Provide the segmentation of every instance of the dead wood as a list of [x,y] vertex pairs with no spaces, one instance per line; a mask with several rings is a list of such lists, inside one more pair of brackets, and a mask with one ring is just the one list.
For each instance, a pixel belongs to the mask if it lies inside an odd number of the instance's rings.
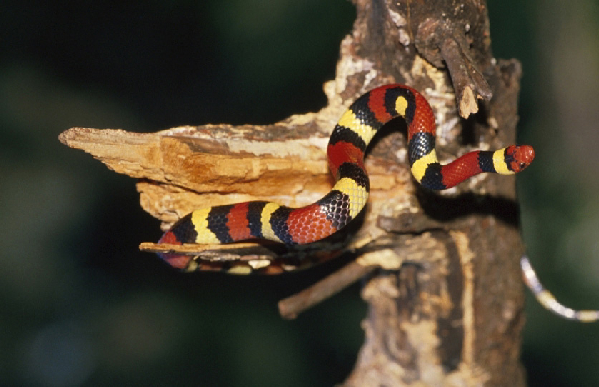
[[[393,2],[386,0],[355,0],[358,15],[352,33],[343,40],[335,79],[324,86],[329,103],[319,112],[293,116],[272,125],[210,125],[178,127],[151,134],[139,134],[113,129],[71,128],[60,135],[60,140],[68,146],[86,151],[115,171],[136,178],[142,207],[166,226],[196,208],[254,200],[268,200],[291,206],[303,206],[321,198],[331,187],[325,156],[326,143],[337,119],[357,96],[379,85],[393,82],[404,83],[419,89],[433,105],[438,125],[437,148],[442,162],[475,148],[492,149],[514,142],[520,72],[519,62],[496,60],[491,53],[488,18],[484,1]],[[375,140],[365,163],[371,179],[371,199],[361,218],[334,241],[317,247],[355,255],[357,260],[341,273],[282,303],[283,315],[292,316],[335,288],[370,272],[361,294],[370,307],[363,325],[367,336],[355,368],[346,381],[345,386],[415,385],[446,386],[524,386],[524,374],[519,359],[523,298],[518,262],[523,249],[517,228],[517,211],[513,178],[483,175],[439,195],[417,187],[409,175],[402,125],[391,123],[387,134]],[[274,259],[315,253],[310,247],[297,251],[272,251],[261,244],[212,250],[210,259]],[[149,249],[178,249],[174,246],[143,245]],[[203,255],[192,247],[189,254]]]

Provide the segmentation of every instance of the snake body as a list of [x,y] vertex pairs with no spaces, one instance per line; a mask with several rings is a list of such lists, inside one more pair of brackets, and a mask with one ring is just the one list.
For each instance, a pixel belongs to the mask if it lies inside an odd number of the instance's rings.
[[[508,175],[520,172],[534,160],[534,149],[527,145],[513,145],[494,151],[475,151],[468,153],[445,165],[439,163],[435,150],[435,121],[432,109],[424,97],[416,90],[405,85],[393,84],[376,88],[359,97],[340,118],[331,135],[327,149],[329,168],[336,182],[331,191],[315,203],[299,208],[291,208],[267,201],[257,201],[217,206],[196,210],[180,219],[162,236],[158,243],[180,244],[187,243],[210,244],[230,243],[254,238],[271,240],[289,245],[306,244],[320,240],[342,229],[358,215],[367,203],[369,192],[369,180],[364,165],[364,155],[370,141],[381,127],[394,118],[401,117],[406,121],[408,157],[412,174],[417,182],[428,189],[441,190],[452,187],[475,175],[486,172]],[[191,260],[190,256],[164,253],[159,255],[169,264],[178,268],[186,268]]]

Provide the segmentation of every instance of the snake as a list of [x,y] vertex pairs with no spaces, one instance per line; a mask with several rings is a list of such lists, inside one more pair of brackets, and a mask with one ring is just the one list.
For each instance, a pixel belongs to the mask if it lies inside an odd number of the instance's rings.
[[[534,149],[528,145],[512,145],[496,150],[478,150],[467,153],[446,164],[440,164],[435,149],[436,124],[433,110],[423,95],[411,87],[399,84],[391,84],[375,88],[357,98],[342,115],[331,134],[327,148],[328,165],[335,182],[333,187],[324,197],[312,204],[299,208],[292,208],[269,201],[254,201],[209,207],[195,210],[176,221],[163,235],[158,243],[179,245],[188,243],[203,244],[222,244],[254,239],[263,239],[282,243],[286,245],[305,245],[321,240],[341,230],[359,215],[367,203],[370,189],[369,179],[364,164],[365,151],[375,134],[387,123],[397,117],[402,117],[407,127],[407,153],[412,176],[422,187],[432,190],[443,190],[453,187],[478,174],[487,173],[510,175],[523,171],[534,160]],[[174,253],[158,253],[161,258],[175,268],[186,269],[192,260],[191,256]]]

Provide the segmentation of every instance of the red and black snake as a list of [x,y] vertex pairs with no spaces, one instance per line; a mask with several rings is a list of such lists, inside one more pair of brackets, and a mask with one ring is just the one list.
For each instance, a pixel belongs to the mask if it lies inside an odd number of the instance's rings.
[[[432,109],[424,97],[412,87],[396,84],[378,87],[359,97],[343,115],[332,132],[327,149],[329,168],[336,182],[332,190],[317,202],[301,208],[291,208],[270,202],[257,201],[217,206],[196,210],[180,219],[160,238],[159,243],[178,244],[188,243],[209,244],[231,243],[254,238],[271,240],[289,245],[310,243],[324,238],[340,230],[359,214],[366,204],[369,193],[369,180],[364,165],[365,150],[373,137],[380,128],[395,117],[402,117],[406,121],[408,156],[412,174],[421,185],[431,190],[443,190],[454,186],[475,175],[482,173],[514,174],[526,168],[534,160],[534,149],[527,145],[513,145],[494,151],[475,151],[468,153],[445,165],[439,163],[435,150],[435,121]],[[159,254],[169,264],[178,268],[186,268],[192,258],[183,254]]]

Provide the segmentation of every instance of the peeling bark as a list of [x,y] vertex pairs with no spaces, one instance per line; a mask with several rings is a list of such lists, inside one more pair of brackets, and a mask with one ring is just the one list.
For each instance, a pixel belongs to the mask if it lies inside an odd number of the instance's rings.
[[[291,206],[304,206],[320,198],[332,187],[324,154],[329,135],[340,115],[358,95],[380,85],[393,82],[404,83],[421,90],[433,107],[438,125],[437,150],[442,162],[475,148],[494,149],[514,142],[517,117],[517,99],[521,69],[518,62],[493,59],[485,1],[392,2],[387,0],[354,0],[358,11],[354,29],[343,41],[335,79],[324,85],[329,104],[317,113],[293,116],[272,125],[209,125],[180,127],[150,134],[137,134],[121,130],[73,128],[61,133],[60,140],[68,146],[84,150],[115,171],[136,178],[142,207],[166,226],[196,208],[252,200],[268,200]],[[519,361],[520,336],[523,323],[523,295],[518,262],[523,249],[517,228],[517,208],[513,178],[490,175],[480,176],[442,193],[432,193],[417,187],[410,176],[401,124],[392,122],[371,148],[365,164],[371,179],[371,198],[365,212],[335,241],[294,250],[266,245],[243,245],[212,253],[212,259],[274,259],[312,256],[316,250],[354,254],[357,261],[326,285],[316,285],[319,297],[349,279],[368,276],[361,295],[369,305],[369,313],[363,324],[367,336],[355,368],[346,381],[345,386],[419,385],[434,386],[524,386],[524,373]],[[312,289],[290,301],[281,310],[291,317],[304,309],[316,292]],[[160,246],[143,245],[152,250]]]

